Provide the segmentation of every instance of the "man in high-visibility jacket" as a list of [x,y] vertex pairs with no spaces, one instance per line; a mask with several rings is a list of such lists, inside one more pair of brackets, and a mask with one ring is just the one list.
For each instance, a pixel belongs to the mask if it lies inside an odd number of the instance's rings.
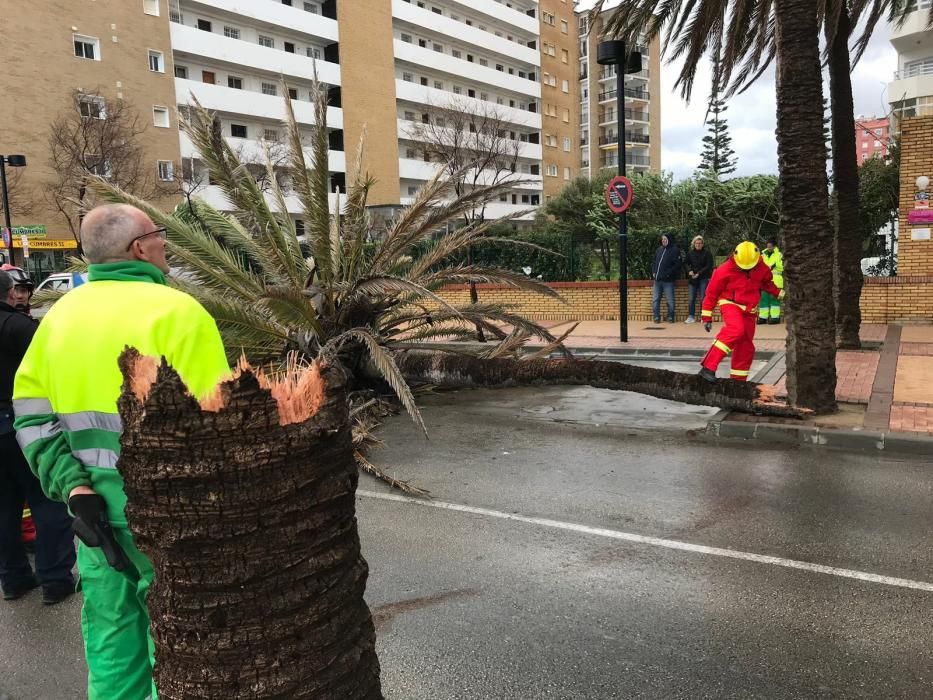
[[48,497],[68,502],[79,538],[78,565],[83,596],[82,625],[88,669],[88,700],[141,700],[155,696],[152,677],[154,647],[150,638],[146,596],[154,575],[150,561],[135,547],[124,513],[126,498],[117,464],[122,426],[116,405],[123,382],[117,359],[127,345],[146,355],[166,358],[196,397],[206,396],[229,372],[222,341],[213,318],[190,296],[167,286],[165,229],[156,227],[146,213],[127,205],[107,205],[93,209],[82,221],[82,245],[90,263],[87,282],[67,294],[52,307],[39,327],[16,376],[14,391],[15,426],[22,449]]
[[[778,289],[784,290],[784,282],[783,275],[784,269],[782,252],[778,249],[775,238],[769,238],[762,253],[763,259],[772,272],[773,282]],[[759,315],[758,324],[779,324],[781,316],[781,300],[767,292],[762,292],[759,308]]]
[[783,297],[783,291],[778,289],[773,282],[771,269],[765,264],[756,245],[746,241],[738,245],[731,257],[713,272],[702,307],[702,321],[707,332],[711,331],[713,310],[718,306],[725,325],[702,361],[699,376],[708,381],[715,382],[718,365],[727,356],[732,355],[730,379],[747,381],[755,353],[754,338],[756,327],[756,310],[763,290],[777,297]]

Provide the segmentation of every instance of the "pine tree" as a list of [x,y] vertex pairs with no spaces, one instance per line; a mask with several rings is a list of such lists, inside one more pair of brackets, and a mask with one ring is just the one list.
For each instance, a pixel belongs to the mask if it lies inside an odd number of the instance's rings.
[[727,108],[724,100],[720,99],[721,88],[719,62],[717,58],[713,66],[713,79],[706,120],[708,127],[708,133],[702,140],[704,144],[700,169],[712,171],[719,175],[727,175],[736,171],[737,165],[737,159],[731,145],[731,138],[729,134],[727,121],[724,117]]

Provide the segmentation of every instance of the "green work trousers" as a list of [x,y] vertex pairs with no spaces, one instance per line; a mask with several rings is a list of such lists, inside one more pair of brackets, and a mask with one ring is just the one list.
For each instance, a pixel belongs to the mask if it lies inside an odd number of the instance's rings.
[[778,298],[766,292],[762,292],[759,307],[759,317],[762,319],[780,319],[781,315],[781,303]]
[[151,637],[146,597],[153,578],[153,568],[147,557],[136,548],[128,529],[114,527],[113,532],[132,565],[120,573],[108,565],[101,549],[88,547],[81,543],[78,550],[78,562],[81,589],[83,593],[82,626],[88,670],[88,700],[155,700],[156,696],[152,674],[154,663],[154,644]]

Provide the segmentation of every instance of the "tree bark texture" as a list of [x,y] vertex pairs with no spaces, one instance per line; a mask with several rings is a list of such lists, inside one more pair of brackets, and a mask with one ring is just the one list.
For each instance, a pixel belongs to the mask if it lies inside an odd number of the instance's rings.
[[466,355],[428,351],[413,350],[400,352],[395,355],[398,366],[409,381],[418,381],[445,387],[499,387],[537,385],[582,385],[617,390],[625,390],[690,404],[719,407],[749,413],[787,417],[804,417],[810,413],[775,400],[770,387],[748,382],[721,381],[713,385],[695,375],[597,360],[538,359],[516,360],[504,358],[484,359]]
[[778,157],[780,177],[780,221],[785,243],[787,302],[787,386],[790,403],[826,414],[836,409],[835,329],[833,295],[833,266],[834,234],[828,214],[828,188],[823,130],[822,83],[816,3],[811,0],[775,0],[777,65],[776,76]]
[[249,370],[222,386],[223,408],[206,412],[187,392],[178,375],[164,363],[144,400],[133,390],[132,377],[138,354],[129,349],[120,360],[126,382],[119,403],[124,429],[119,467],[128,496],[127,517],[138,547],[151,558],[156,575],[148,599],[156,650],[155,677],[160,700],[249,699],[377,700],[382,698],[373,622],[363,596],[369,568],[362,556],[355,515],[356,467],[352,455],[350,421],[342,371],[333,368],[321,370],[325,384],[323,404],[315,416],[282,426],[277,402]]
[[851,74],[851,65],[848,43],[852,30],[847,4],[843,2],[838,24],[830,45],[828,67],[830,81],[832,145],[834,184],[834,250],[835,256],[834,277],[835,327],[837,348],[857,349],[861,347],[859,332],[861,323],[860,298],[863,282],[861,267],[862,245],[860,220],[859,181]]

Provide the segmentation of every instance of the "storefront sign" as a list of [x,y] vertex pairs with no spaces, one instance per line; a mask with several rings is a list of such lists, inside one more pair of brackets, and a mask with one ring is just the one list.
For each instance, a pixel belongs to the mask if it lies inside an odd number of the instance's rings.
[[21,225],[19,226],[12,226],[13,236],[28,236],[30,240],[37,238],[47,238],[47,229],[45,225]]
[[931,240],[931,228],[913,228],[911,231],[911,240],[916,241]]
[[924,224],[933,223],[933,209],[914,209],[908,212],[908,224]]
[[[72,239],[43,239],[35,240],[30,237],[28,240],[28,247],[32,250],[64,250],[77,248],[77,242]],[[13,240],[13,248],[20,249],[23,247],[22,242],[18,237]]]

